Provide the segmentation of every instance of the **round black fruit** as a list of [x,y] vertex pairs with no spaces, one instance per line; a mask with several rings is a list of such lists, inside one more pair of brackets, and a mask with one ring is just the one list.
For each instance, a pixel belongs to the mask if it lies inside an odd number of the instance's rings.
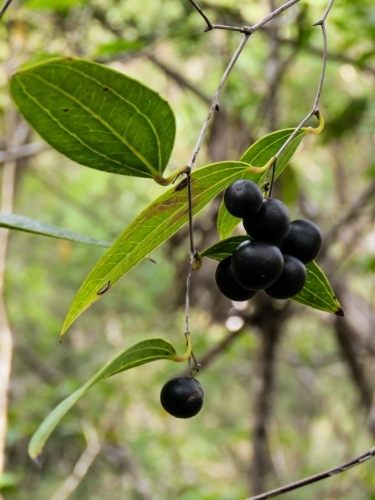
[[261,208],[263,201],[262,193],[258,185],[251,181],[245,179],[236,181],[229,186],[225,192],[224,197],[224,202],[227,209],[230,214],[241,219],[247,215],[254,214]]
[[232,256],[232,267],[234,275],[238,283],[243,287],[250,290],[262,290],[273,284],[280,276],[282,272],[284,261],[281,251],[276,246],[264,241],[255,240],[253,241],[246,241],[240,244],[234,252]]
[[298,259],[289,255],[284,255],[284,267],[281,276],[269,287],[265,289],[266,293],[273,298],[278,299],[287,299],[292,297],[299,293],[303,288],[306,281],[306,269],[303,263]]
[[203,405],[204,395],[201,384],[195,379],[191,377],[186,376],[173,378],[166,382],[161,391],[160,400],[163,407],[168,413],[177,418],[190,418],[196,415],[201,409]]
[[256,293],[256,291],[249,290],[242,287],[237,281],[234,276],[231,264],[231,257],[229,256],[222,260],[217,267],[215,275],[216,284],[223,295],[230,299],[234,301],[244,301],[248,300],[253,297]]
[[318,226],[312,221],[305,219],[299,219],[291,222],[291,223],[287,232],[280,242],[280,248],[283,254],[291,255],[299,259],[305,264],[314,260],[319,253],[322,245],[322,234]]
[[262,206],[256,214],[244,217],[243,220],[243,224],[247,233],[252,237],[256,239],[272,242],[276,242],[283,237],[289,228],[290,220],[289,212],[284,203],[277,199],[271,198],[265,198],[263,202]]

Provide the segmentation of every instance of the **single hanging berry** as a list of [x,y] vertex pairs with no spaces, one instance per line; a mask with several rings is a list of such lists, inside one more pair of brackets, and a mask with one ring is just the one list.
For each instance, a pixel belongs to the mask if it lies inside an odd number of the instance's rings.
[[263,195],[258,185],[251,181],[243,179],[233,182],[226,190],[224,196],[224,204],[229,213],[235,217],[242,218],[248,215],[254,214],[261,208],[263,201]]
[[288,230],[290,223],[290,217],[289,212],[285,204],[278,199],[270,198],[265,198],[263,202],[262,206],[256,214],[244,217],[243,220],[243,224],[246,231],[251,237],[257,240],[262,240],[275,243],[283,237]]
[[204,395],[201,384],[195,379],[191,377],[186,376],[173,378],[166,382],[161,391],[160,400],[163,407],[168,413],[177,418],[190,418],[199,413],[203,405]]

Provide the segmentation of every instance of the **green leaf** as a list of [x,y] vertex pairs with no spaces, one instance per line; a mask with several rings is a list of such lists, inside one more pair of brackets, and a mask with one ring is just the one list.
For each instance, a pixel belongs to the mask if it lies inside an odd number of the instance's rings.
[[[307,277],[305,285],[302,291],[291,299],[304,305],[327,312],[342,316],[344,315],[340,304],[337,300],[326,276],[319,266],[313,261],[306,265]],[[227,257],[232,255],[237,246],[244,241],[251,238],[246,235],[241,235],[228,238],[221,241],[209,247],[199,254],[202,257],[208,257],[215,260],[220,261]]]
[[[64,323],[62,335],[78,316],[131,269],[143,258],[172,235],[188,221],[188,207],[186,179],[183,179],[180,184],[170,189],[145,209],[124,231],[91,271],[79,290],[71,306]],[[197,214],[205,206],[229,183],[242,176],[244,172],[248,169],[248,165],[242,162],[221,162],[203,167],[192,173],[192,192],[193,214]]]
[[215,244],[209,247],[202,252],[198,253],[202,257],[207,257],[220,262],[222,260],[227,257],[232,255],[234,251],[238,246],[241,242],[252,239],[247,235],[239,235],[222,240]]
[[104,247],[110,247],[111,243],[97,239],[84,236],[34,219],[25,216],[14,214],[6,214],[0,213],[0,227],[9,229],[22,231],[45,236],[94,245]]
[[44,420],[31,438],[28,449],[29,456],[38,463],[43,448],[46,441],[54,429],[64,416],[79,400],[91,387],[102,380],[140,365],[163,359],[173,360],[176,355],[176,350],[172,344],[162,339],[151,339],[142,341],[123,351],[109,362],[100,370],[83,386],[61,402]]
[[340,304],[337,300],[330,284],[326,276],[320,267],[315,262],[306,263],[307,277],[306,284],[301,292],[292,298],[292,300],[319,310],[335,314],[342,317],[344,314]]
[[40,135],[45,140],[57,150],[76,162],[98,170],[133,176],[155,178],[162,176],[169,159],[173,146],[175,134],[175,119],[169,104],[156,93],[135,80],[102,65],[75,58],[56,58],[20,71],[11,78],[10,85],[11,94],[21,114]]
[[[286,129],[277,131],[263,137],[253,144],[243,155],[239,160],[257,167],[261,167],[267,163],[279,150],[294,131],[296,129]],[[229,237],[234,229],[242,221],[228,213],[222,200],[218,216],[217,225],[220,240]],[[283,152],[278,160],[276,165],[275,178],[279,176],[285,168],[299,145],[306,132],[301,130]],[[251,172],[245,172],[241,177],[255,182],[262,188],[266,178],[266,173],[258,174]]]

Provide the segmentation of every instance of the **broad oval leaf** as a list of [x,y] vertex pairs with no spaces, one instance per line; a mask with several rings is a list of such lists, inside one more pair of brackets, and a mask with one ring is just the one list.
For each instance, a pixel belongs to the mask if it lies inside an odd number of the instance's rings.
[[0,227],[9,229],[22,231],[45,236],[77,242],[93,245],[104,247],[110,247],[111,243],[97,239],[84,236],[44,222],[21,215],[15,214],[8,214],[0,213]]
[[[125,230],[94,267],[80,288],[71,306],[64,323],[62,331],[62,335],[78,316],[102,295],[143,258],[172,235],[188,221],[188,205],[186,179],[183,179],[178,185],[170,189],[146,208]],[[229,183],[241,177],[249,167],[245,162],[221,162],[202,167],[191,174],[193,214],[197,214],[205,206]]]
[[135,80],[102,65],[76,58],[57,58],[30,67],[17,73],[11,78],[10,85],[11,94],[21,114],[40,135],[44,139],[57,150],[76,162],[95,169],[125,175],[155,178],[162,176],[172,151],[175,135],[175,121],[173,113],[168,103],[155,92]]
[[100,370],[83,386],[61,402],[44,420],[31,438],[28,449],[29,456],[38,463],[43,448],[46,441],[54,429],[64,416],[80,399],[91,387],[102,380],[140,365],[163,359],[168,359],[172,360],[176,355],[176,350],[172,344],[162,339],[151,339],[142,341],[123,351],[109,362]]
[[[294,131],[296,129],[286,129],[274,132],[263,137],[256,142],[244,153],[239,160],[258,167],[265,165],[279,150]],[[219,211],[217,223],[218,232],[221,239],[228,238],[237,225],[242,221],[228,213],[222,200]],[[306,132],[301,130],[283,152],[278,160],[276,165],[275,178],[279,176],[285,168],[299,145]],[[247,172],[241,177],[255,182],[262,187],[265,182],[266,177],[266,173],[258,174],[251,172]]]
[[[291,299],[304,305],[341,316],[345,315],[344,314],[340,304],[337,300],[328,279],[320,267],[315,262],[311,262],[306,265],[307,277],[305,285],[302,291]],[[202,257],[208,257],[215,260],[220,261],[227,257],[232,255],[237,246],[244,241],[251,238],[247,235],[241,235],[228,238],[221,241],[209,247],[199,254]]]

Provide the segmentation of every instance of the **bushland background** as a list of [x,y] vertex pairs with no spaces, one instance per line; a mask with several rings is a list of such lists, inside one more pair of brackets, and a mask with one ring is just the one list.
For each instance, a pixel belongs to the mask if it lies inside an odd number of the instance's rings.
[[[59,346],[59,332],[66,313],[78,287],[105,250],[96,247],[17,232],[9,235],[3,296],[6,310],[0,319],[3,336],[7,317],[14,342],[5,455],[5,471],[0,484],[2,498],[53,500],[76,499],[183,500],[240,499],[337,465],[373,447],[375,422],[373,399],[375,363],[375,235],[374,220],[375,8],[372,1],[337,0],[327,20],[329,51],[327,73],[320,107],[327,122],[322,135],[306,138],[277,184],[275,194],[289,206],[292,217],[316,220],[325,235],[325,245],[318,261],[331,280],[347,317],[337,318],[288,301],[272,301],[261,292],[253,302],[237,307],[219,293],[214,282],[215,263],[205,260],[201,271],[193,275],[191,328],[195,352],[203,367],[199,377],[207,395],[202,413],[190,421],[176,420],[164,413],[159,403],[159,390],[169,377],[180,373],[181,366],[162,361],[127,372],[97,385],[63,420],[46,445],[40,470],[27,457],[28,440],[45,415],[123,347],[143,338],[162,336],[184,350],[184,304],[188,251],[187,228],[182,229],[152,255],[158,264],[144,260],[101,300],[78,319]],[[2,210],[12,205],[15,212],[111,242],[143,208],[164,190],[150,181],[103,173],[74,164],[52,150],[22,123],[11,102],[7,88],[8,76],[21,64],[59,55],[76,55],[101,62],[140,80],[166,97],[177,115],[177,138],[170,166],[175,169],[188,161],[221,75],[239,41],[240,34],[226,31],[203,32],[205,24],[187,0],[30,0],[13,2],[0,25],[0,154],[2,178]],[[254,141],[270,131],[296,126],[312,107],[320,75],[322,42],[320,29],[312,26],[321,16],[327,4],[325,0],[303,1],[253,35],[227,82],[221,100],[221,111],[216,115],[197,165],[237,158]],[[374,462],[370,461],[353,470],[287,495],[288,500],[375,499]],[[283,2],[274,0],[207,0],[199,2],[213,23],[251,25]],[[218,240],[215,226],[219,199],[195,220],[196,247],[199,251]]]

